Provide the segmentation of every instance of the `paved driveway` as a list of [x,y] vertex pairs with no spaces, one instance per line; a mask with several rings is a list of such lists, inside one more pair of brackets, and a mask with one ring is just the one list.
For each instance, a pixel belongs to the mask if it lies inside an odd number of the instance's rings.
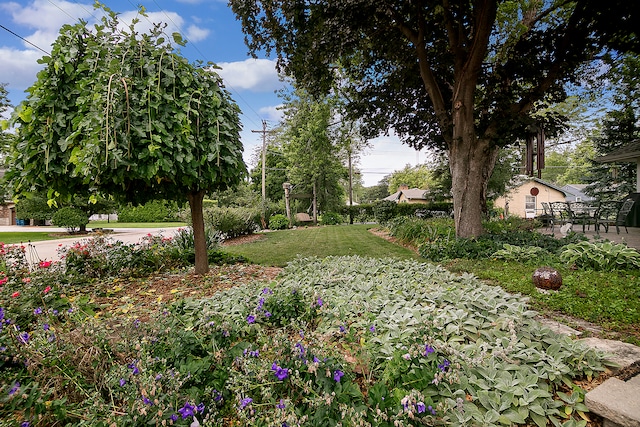
[[[64,246],[70,246],[81,240],[93,238],[91,234],[88,235],[52,240],[32,242],[28,241],[23,242],[27,249],[27,257],[29,262],[33,264],[43,260],[59,260],[58,250]],[[165,228],[114,228],[108,235],[108,236],[129,244],[140,242],[143,237],[149,234],[170,237],[177,231],[179,227],[167,227]],[[0,226],[0,232],[16,231],[25,232],[38,232],[65,233],[66,229],[46,226]]]

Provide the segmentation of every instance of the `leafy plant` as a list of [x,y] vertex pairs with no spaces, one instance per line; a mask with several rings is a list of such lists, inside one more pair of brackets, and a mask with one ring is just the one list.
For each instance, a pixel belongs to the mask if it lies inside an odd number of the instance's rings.
[[334,212],[327,212],[322,214],[321,219],[321,223],[324,225],[338,225],[343,223],[344,222],[344,218],[338,213]]
[[585,242],[587,241],[567,245],[561,253],[560,257],[562,261],[570,265],[574,265],[580,268],[585,268],[609,271],[615,269],[625,269],[640,268],[640,253],[636,250],[627,246],[626,244],[617,244],[610,242]]
[[277,215],[272,215],[269,219],[269,229],[274,230],[281,230],[289,228],[289,221],[287,217],[285,215],[281,214],[275,214]]
[[239,207],[227,207],[223,208],[211,207],[204,210],[205,222],[206,226],[220,232],[224,238],[232,238],[253,233],[259,229],[257,218],[259,218],[259,210]]
[[542,248],[535,246],[519,246],[507,244],[505,243],[501,249],[495,252],[490,256],[493,258],[511,261],[516,261],[525,262],[531,260],[540,261],[540,258],[548,257],[550,254]]

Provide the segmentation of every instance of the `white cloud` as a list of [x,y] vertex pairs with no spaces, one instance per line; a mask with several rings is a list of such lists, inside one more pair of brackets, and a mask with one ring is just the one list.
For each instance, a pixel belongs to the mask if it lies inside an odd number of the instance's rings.
[[276,63],[274,60],[262,59],[247,59],[247,60],[235,62],[224,62],[216,64],[222,69],[216,72],[223,78],[225,85],[234,90],[248,90],[256,92],[267,92],[277,90],[283,86],[276,71]]
[[185,35],[188,40],[193,43],[201,41],[207,38],[210,32],[210,30],[199,27],[195,25],[190,25],[187,30]]
[[14,2],[1,4],[1,8],[9,13],[12,18],[12,22],[49,33],[57,34],[62,25],[72,22],[77,22],[77,19],[87,19],[95,14],[95,12],[91,3],[84,4],[72,2],[62,1],[53,2],[45,0],[36,0],[26,6]]
[[[43,67],[36,61],[43,56],[42,52],[34,50],[20,50],[8,48],[0,48],[0,60],[3,64],[0,68],[0,82],[8,84],[7,89],[14,91],[23,91],[30,86],[36,81],[36,74]],[[15,99],[11,99],[13,104],[19,101]]]
[[263,116],[265,120],[272,122],[278,122],[282,119],[283,113],[281,109],[283,104],[278,104],[280,105],[270,106],[264,107],[259,109],[259,113],[262,118]]

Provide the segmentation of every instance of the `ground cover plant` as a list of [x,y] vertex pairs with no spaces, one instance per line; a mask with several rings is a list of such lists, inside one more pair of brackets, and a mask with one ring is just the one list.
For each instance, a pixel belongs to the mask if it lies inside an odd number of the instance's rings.
[[[510,292],[516,292],[528,296],[533,307],[549,317],[556,317],[579,329],[584,329],[579,322],[585,319],[601,329],[600,336],[640,344],[640,272],[638,268],[639,252],[625,245],[605,241],[587,242],[583,235],[575,233],[559,238],[532,230],[533,222],[515,218],[505,221],[491,221],[486,223],[487,234],[475,239],[457,239],[451,234],[452,226],[451,220],[424,220],[417,218],[398,218],[388,223],[389,234],[408,244],[418,246],[420,254],[428,260],[441,262],[450,271],[461,273],[470,273]],[[563,279],[563,286],[558,292],[542,293],[536,289],[531,280],[533,271],[540,266],[549,266],[559,270]]]
[[[0,396],[0,417],[6,425],[148,425],[424,425],[482,425],[527,424],[586,425],[582,392],[573,379],[593,377],[604,368],[598,354],[539,325],[523,299],[482,283],[469,275],[454,275],[439,267],[411,260],[350,257],[299,258],[288,265],[276,280],[244,282],[209,293],[204,282],[183,274],[173,284],[183,297],[166,302],[157,300],[144,310],[123,298],[124,278],[114,278],[83,287],[89,298],[63,284],[61,271],[46,265],[24,277],[14,268],[10,281],[22,283],[22,292],[31,291],[34,304],[21,310],[29,316],[15,322],[16,307],[2,309]],[[108,294],[113,305],[121,304],[120,310],[105,309]],[[152,292],[156,278],[150,278],[145,292]],[[65,306],[55,303],[66,295]],[[2,294],[3,303],[14,297]]]

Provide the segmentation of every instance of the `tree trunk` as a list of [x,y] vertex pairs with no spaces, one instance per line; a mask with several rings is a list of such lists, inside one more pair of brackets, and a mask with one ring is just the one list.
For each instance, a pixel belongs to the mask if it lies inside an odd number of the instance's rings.
[[190,207],[192,221],[192,225],[194,237],[195,261],[195,274],[199,275],[206,274],[209,270],[208,258],[204,227],[203,208],[204,191],[193,192],[188,194],[188,199]]
[[482,224],[483,215],[486,211],[486,201],[487,185],[497,159],[498,148],[491,145],[488,138],[479,139],[476,134],[474,111],[474,102],[475,78],[471,78],[467,81],[462,81],[460,85],[459,97],[454,101],[452,115],[453,127],[452,138],[449,144],[449,161],[452,180],[452,187],[456,236],[466,238],[479,236],[484,232]]

